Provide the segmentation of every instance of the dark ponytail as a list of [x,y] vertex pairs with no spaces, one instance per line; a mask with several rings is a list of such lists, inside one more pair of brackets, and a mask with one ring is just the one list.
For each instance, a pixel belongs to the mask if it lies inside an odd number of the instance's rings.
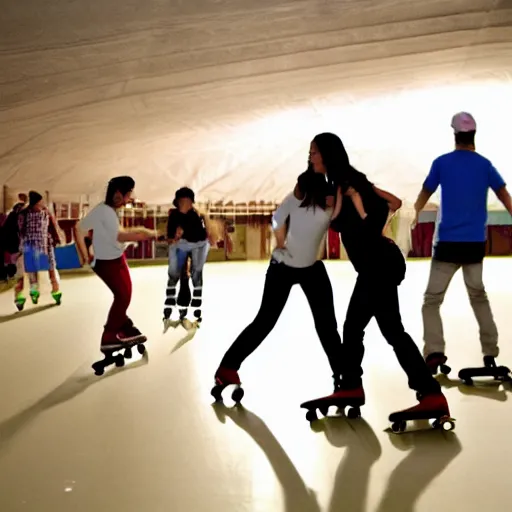
[[114,195],[118,192],[124,196],[135,188],[135,181],[129,176],[120,176],[111,179],[108,183],[105,200],[105,204],[109,206],[114,207]]

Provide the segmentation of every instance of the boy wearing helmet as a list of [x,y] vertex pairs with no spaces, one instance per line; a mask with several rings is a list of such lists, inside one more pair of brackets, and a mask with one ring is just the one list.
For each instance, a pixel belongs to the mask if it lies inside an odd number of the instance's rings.
[[[180,323],[187,329],[198,326],[202,319],[202,300],[203,268],[206,261],[210,246],[205,218],[194,208],[195,196],[194,192],[188,187],[183,187],[176,191],[175,197],[173,202],[174,208],[170,210],[168,219],[167,236],[169,244],[169,260],[167,289],[163,315],[164,332],[171,327],[177,327]],[[192,300],[190,304],[193,317],[192,321],[187,318],[188,308],[180,304],[177,311],[177,284],[189,257],[191,261]]]

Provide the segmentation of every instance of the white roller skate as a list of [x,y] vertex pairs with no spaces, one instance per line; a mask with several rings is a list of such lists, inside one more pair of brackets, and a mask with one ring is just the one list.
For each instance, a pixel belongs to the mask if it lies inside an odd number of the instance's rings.
[[173,314],[168,318],[163,317],[165,318],[163,319],[164,331],[163,329],[164,334],[171,328],[177,328],[182,322],[181,316],[179,319],[173,318]]

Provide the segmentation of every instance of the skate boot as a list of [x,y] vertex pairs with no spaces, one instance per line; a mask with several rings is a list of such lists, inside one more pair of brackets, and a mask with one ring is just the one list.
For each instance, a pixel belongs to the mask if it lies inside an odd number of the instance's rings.
[[183,328],[187,330],[188,331],[193,329],[194,325],[187,317],[188,312],[188,308],[183,308],[179,310],[179,321]]
[[362,415],[360,409],[365,403],[365,395],[363,387],[359,386],[355,388],[344,388],[336,382],[334,392],[330,395],[302,403],[300,407],[307,410],[306,419],[311,422],[318,420],[317,411],[318,409],[323,416],[327,416],[331,406],[336,406],[341,414],[345,414],[345,409],[348,408],[346,414],[347,418],[352,419],[358,418]]
[[[132,344],[120,341],[117,336],[111,333],[104,332],[100,347],[100,351],[104,356],[103,360],[98,361],[92,364],[92,368],[96,376],[102,376],[106,368],[111,365],[114,365],[119,368],[125,366],[125,358],[131,358],[131,350]],[[124,354],[120,352],[124,350]]]
[[220,366],[215,375],[215,386],[211,389],[211,394],[217,402],[221,402],[223,400],[222,393],[225,388],[231,385],[235,386],[235,388],[231,395],[234,402],[240,403],[244,395],[244,391],[241,387],[241,382],[237,370],[227,368]]
[[17,294],[15,298],[15,304],[18,310],[18,311],[22,311],[26,302],[26,299],[21,292]]
[[52,297],[56,304],[57,305],[61,305],[62,293],[61,291],[52,291],[51,293]]
[[31,300],[34,305],[37,305],[39,300],[40,294],[39,290],[35,289],[30,290],[30,294]]
[[439,372],[445,375],[447,375],[451,372],[451,368],[445,364],[447,362],[447,358],[444,353],[437,352],[439,353],[433,353],[428,355],[425,360],[428,367],[432,375],[437,375]]
[[172,310],[166,310],[164,313],[163,323],[164,329],[164,334],[171,328],[177,328],[181,323],[181,318],[177,320],[173,320],[173,314]]
[[122,329],[122,331],[117,334],[117,339],[122,343],[127,343],[135,345],[139,343],[143,343],[147,341],[147,337],[140,332],[134,325],[128,325]]
[[495,359],[493,356],[484,356],[483,360],[484,362],[484,367],[489,368],[496,368],[497,366]]
[[441,428],[446,431],[454,430],[455,426],[455,420],[451,418],[448,404],[444,395],[440,392],[422,395],[418,405],[393,413],[389,416],[389,420],[392,424],[391,428],[394,433],[400,433],[405,431],[407,427],[407,421],[430,420],[435,420],[432,424],[432,428]]
[[486,355],[483,359],[484,367],[467,368],[460,370],[458,377],[467,385],[470,386],[474,384],[473,379],[475,377],[490,377],[499,382],[512,382],[511,370],[505,366],[498,366],[493,356]]
[[194,312],[195,320],[191,320],[186,317],[186,312],[182,320],[182,324],[185,329],[187,330],[198,329],[202,320],[201,315],[201,311],[199,310],[195,310]]

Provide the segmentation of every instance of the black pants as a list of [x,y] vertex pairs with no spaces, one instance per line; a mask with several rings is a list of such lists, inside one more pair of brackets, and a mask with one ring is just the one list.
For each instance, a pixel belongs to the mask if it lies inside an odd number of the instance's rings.
[[304,268],[293,268],[272,260],[267,272],[261,306],[253,322],[244,329],[224,356],[221,365],[227,368],[238,370],[245,359],[258,347],[274,328],[284,308],[293,285],[298,283],[304,291],[313,315],[316,330],[328,359],[335,379],[339,379],[340,371],[342,344],[337,328],[333,299],[332,287],[323,262],[318,261],[310,267]]
[[191,297],[192,299],[189,280],[188,261],[191,257],[189,256],[186,263],[183,265],[180,276],[180,284],[179,293],[177,298],[177,302],[178,306],[186,308],[190,307]]
[[372,318],[375,317],[381,332],[388,343],[393,347],[399,363],[407,375],[410,388],[423,394],[428,394],[440,391],[440,386],[431,374],[418,348],[403,326],[400,313],[397,281],[392,274],[386,276],[360,273],[357,280],[348,308],[343,330],[343,387],[350,389],[361,386],[363,371],[361,366],[364,354],[363,338],[365,329]]

